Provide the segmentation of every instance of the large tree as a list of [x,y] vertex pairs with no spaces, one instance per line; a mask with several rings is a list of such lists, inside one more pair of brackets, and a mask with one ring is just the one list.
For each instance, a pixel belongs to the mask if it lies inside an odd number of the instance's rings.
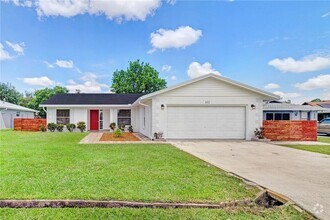
[[54,88],[46,88],[35,91],[35,92],[31,100],[28,102],[27,107],[34,109],[39,110],[39,116],[44,117],[46,116],[46,114],[42,107],[41,109],[38,105],[45,101],[49,99],[52,96],[56,94],[59,94],[68,93],[68,89],[64,88],[66,87],[55,86]]
[[149,93],[157,91],[166,88],[166,81],[158,76],[160,75],[155,68],[151,67],[149,63],[139,62],[141,61],[137,60],[129,63],[129,67],[125,70],[116,70],[113,75],[112,84],[112,91],[116,93]]
[[16,88],[9,83],[0,83],[0,99],[14,104],[18,104],[21,98],[23,98],[23,95],[16,90]]

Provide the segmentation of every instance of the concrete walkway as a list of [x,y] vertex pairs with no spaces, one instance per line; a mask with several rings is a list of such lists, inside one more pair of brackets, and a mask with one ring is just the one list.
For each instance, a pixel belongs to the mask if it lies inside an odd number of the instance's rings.
[[176,141],[171,143],[175,146],[220,168],[233,173],[264,187],[287,196],[300,206],[322,219],[330,219],[330,156],[296,149],[258,142],[239,141],[211,142],[183,142]]

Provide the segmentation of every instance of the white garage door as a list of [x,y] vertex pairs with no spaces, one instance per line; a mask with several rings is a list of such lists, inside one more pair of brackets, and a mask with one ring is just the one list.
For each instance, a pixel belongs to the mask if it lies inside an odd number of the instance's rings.
[[168,113],[167,118],[168,123],[167,128],[167,138],[196,139],[245,139],[245,122],[246,120],[245,107],[176,107],[172,106],[167,108]]

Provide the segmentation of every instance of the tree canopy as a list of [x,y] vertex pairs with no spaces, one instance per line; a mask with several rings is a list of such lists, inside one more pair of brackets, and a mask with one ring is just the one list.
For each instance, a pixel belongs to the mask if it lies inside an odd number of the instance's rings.
[[68,89],[66,89],[65,87],[57,86],[53,87],[55,88],[46,88],[35,91],[32,98],[31,99],[28,103],[26,107],[27,107],[41,111],[39,113],[39,114],[41,117],[45,117],[46,115],[46,114],[42,107],[41,109],[38,105],[47,100],[52,96],[56,94],[59,94],[68,93]]
[[0,83],[0,98],[1,100],[15,104],[18,104],[19,102],[23,97],[23,95],[16,90],[16,88],[9,83]]
[[317,98],[312,100],[310,101],[312,102],[321,102],[321,99]]
[[155,68],[151,67],[149,63],[139,62],[141,61],[137,60],[129,63],[129,67],[125,70],[116,70],[113,75],[112,84],[112,91],[116,93],[149,93],[157,91],[166,88],[166,83],[165,79],[160,78],[158,72]]

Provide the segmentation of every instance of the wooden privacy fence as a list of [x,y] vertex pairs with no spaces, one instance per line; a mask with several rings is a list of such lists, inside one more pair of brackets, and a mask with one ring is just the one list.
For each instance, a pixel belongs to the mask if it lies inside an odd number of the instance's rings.
[[310,121],[305,120],[305,121],[298,120],[296,121],[294,120],[290,121],[280,120],[276,121],[266,120],[268,121],[263,121],[264,133],[265,137],[273,141],[316,141],[317,139],[317,121],[314,120]]
[[26,118],[15,118],[14,121],[14,130],[17,131],[40,131],[39,125],[44,125],[46,128],[46,119],[42,119]]

